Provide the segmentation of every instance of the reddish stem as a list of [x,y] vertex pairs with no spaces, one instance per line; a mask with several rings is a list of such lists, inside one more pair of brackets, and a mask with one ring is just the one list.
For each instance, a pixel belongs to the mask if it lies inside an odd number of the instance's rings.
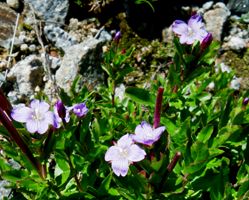
[[157,95],[155,108],[154,119],[153,128],[157,128],[159,126],[160,122],[160,115],[162,104],[163,95],[164,89],[163,87],[159,87],[158,90]]
[[167,167],[168,172],[171,173],[177,163],[181,156],[181,152],[177,152],[174,156],[172,160]]
[[12,111],[12,106],[6,97],[0,87],[0,106],[5,112],[6,110],[6,112],[10,117],[11,109]]

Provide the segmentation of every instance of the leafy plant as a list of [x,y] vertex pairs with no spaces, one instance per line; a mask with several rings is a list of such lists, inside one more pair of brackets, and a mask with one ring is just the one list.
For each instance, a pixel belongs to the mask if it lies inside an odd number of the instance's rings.
[[[55,113],[57,125],[52,123],[44,134],[40,131],[29,132],[22,123],[30,123],[26,117],[21,121],[13,114],[17,109],[32,110],[31,119],[42,123],[42,112],[37,107],[33,110],[24,105],[15,106],[14,110],[2,92],[0,94],[0,130],[1,136],[0,177],[9,182],[12,192],[11,199],[165,199],[248,199],[249,190],[248,129],[249,119],[248,92],[240,91],[230,85],[234,79],[234,72],[225,71],[214,63],[219,44],[214,42],[203,47],[203,43],[199,41],[189,44],[182,44],[180,39],[174,38],[175,54],[169,67],[167,77],[157,76],[149,89],[132,87],[126,87],[123,97],[119,97],[115,91],[117,85],[123,82],[124,78],[131,69],[129,63],[134,48],[123,53],[115,40],[109,51],[105,53],[102,66],[106,73],[108,81],[90,91],[86,87],[76,90],[79,79],[75,80],[70,94],[60,92],[60,100],[57,104],[46,111]],[[131,152],[138,153],[136,158]],[[119,142],[125,138],[125,142]]]

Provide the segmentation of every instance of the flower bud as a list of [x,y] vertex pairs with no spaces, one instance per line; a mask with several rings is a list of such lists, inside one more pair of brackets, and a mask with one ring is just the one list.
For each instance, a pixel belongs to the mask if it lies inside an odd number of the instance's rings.
[[155,108],[154,119],[153,128],[156,128],[154,129],[158,128],[158,127],[160,123],[160,115],[162,103],[164,89],[163,87],[159,87],[158,89],[156,101]]
[[121,38],[121,32],[119,31],[115,34],[114,39],[114,41],[118,43],[119,43],[119,42]]
[[249,103],[249,98],[247,97],[246,96],[243,100],[242,104],[245,106]]
[[56,107],[59,117],[63,119],[66,117],[66,109],[62,101],[58,100],[56,103]]
[[213,39],[213,37],[211,33],[208,33],[204,39],[202,40],[201,45],[201,50],[204,51],[211,43]]

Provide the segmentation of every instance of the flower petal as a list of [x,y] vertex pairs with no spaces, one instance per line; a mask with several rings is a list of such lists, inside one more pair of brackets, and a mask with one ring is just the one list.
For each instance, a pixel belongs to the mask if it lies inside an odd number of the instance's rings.
[[14,108],[11,113],[11,117],[15,120],[19,122],[25,122],[29,119],[32,114],[32,110],[28,107],[24,106],[21,106]]
[[43,101],[42,100],[39,104],[39,106],[38,106],[40,111],[45,113],[46,112],[49,110],[50,105],[47,103]]
[[155,129],[154,129],[153,133],[155,136],[156,139],[158,136],[158,139],[165,130],[165,126],[160,126],[162,127],[159,127]]
[[125,176],[127,175],[129,167],[129,163],[128,160],[123,159],[121,160],[116,160],[112,162],[112,168],[114,173],[118,176],[120,176],[120,175],[124,177]]
[[40,113],[44,113],[48,111],[50,106],[49,105],[49,104],[43,101],[40,101],[36,99],[35,99],[31,101],[30,106],[32,109],[38,109]]
[[152,132],[152,126],[148,123],[145,121],[142,122],[142,123],[135,128],[135,134],[144,134]]
[[45,121],[41,121],[37,122],[37,132],[41,134],[43,134],[48,130],[49,124],[44,120]]
[[188,26],[187,25],[184,21],[180,20],[175,20],[172,25],[172,30],[175,34],[182,35],[186,35],[188,30]]
[[135,144],[131,145],[128,157],[128,160],[133,162],[137,162],[143,160],[145,157],[146,153],[142,148],[141,149],[138,145]]
[[123,136],[117,141],[117,146],[122,148],[126,148],[130,146],[133,142],[133,141],[130,135],[128,134],[127,134]]
[[35,109],[39,107],[40,101],[36,99],[33,99],[30,103],[30,107],[33,109]]
[[192,29],[193,26],[199,25],[197,26],[203,25],[202,20],[202,16],[198,14],[194,14],[196,15],[192,15],[188,21],[188,27],[189,25]]
[[153,131],[154,134],[158,136],[159,135],[160,136],[165,130],[165,126],[161,126],[157,128]]
[[27,130],[31,133],[35,133],[38,129],[38,122],[37,121],[32,119],[28,119],[26,123],[26,126]]
[[45,124],[45,122],[49,124],[54,125],[55,121],[55,116],[53,112],[49,111],[45,113],[44,122]]
[[131,136],[134,142],[143,143],[143,142],[145,139],[145,135],[143,134],[135,134],[131,135]]
[[116,146],[111,146],[107,151],[105,155],[105,161],[107,161],[120,160],[121,159],[120,152],[120,148]]
[[70,115],[69,110],[66,109],[66,113],[65,120],[67,123],[70,121]]
[[85,103],[80,103],[78,104],[77,104],[73,106],[73,110],[74,114],[78,116],[78,117],[82,117],[86,115],[88,111],[88,108],[87,108]]
[[180,37],[180,42],[181,44],[185,44],[187,42],[188,38],[188,36],[187,35],[183,35],[181,36]]

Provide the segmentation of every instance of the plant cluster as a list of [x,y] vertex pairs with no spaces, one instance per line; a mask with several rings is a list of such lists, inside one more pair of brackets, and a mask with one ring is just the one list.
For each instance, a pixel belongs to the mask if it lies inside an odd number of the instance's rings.
[[[249,121],[248,92],[239,90],[235,86],[234,73],[221,67],[216,67],[214,62],[220,45],[212,39],[212,35],[205,30],[201,16],[195,15],[186,23],[177,19],[172,25],[172,29],[175,34],[174,42],[175,48],[175,54],[170,64],[167,77],[158,76],[151,84],[150,91],[143,88],[128,87],[123,91],[119,87],[128,73],[132,71],[129,61],[134,49],[123,49],[119,42],[122,38],[120,32],[117,33],[110,48],[104,55],[102,66],[108,77],[107,83],[97,87],[91,92],[84,86],[76,92],[78,80],[74,82],[69,96],[62,91],[56,105],[49,105],[45,98],[31,101],[30,106],[20,105],[12,106],[1,91],[0,96],[0,131],[1,135],[0,178],[8,181],[12,192],[11,199],[128,199],[132,200],[139,199],[248,199],[249,193],[248,127]],[[18,163],[18,169],[11,164],[10,159]]]

